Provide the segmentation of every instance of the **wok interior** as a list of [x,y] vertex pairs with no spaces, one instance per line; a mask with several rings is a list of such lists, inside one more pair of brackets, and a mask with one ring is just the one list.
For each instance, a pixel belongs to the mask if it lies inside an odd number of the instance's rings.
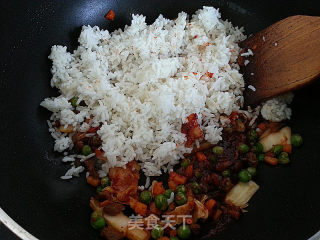
[[[40,239],[98,239],[98,233],[91,228],[89,222],[90,209],[87,201],[95,190],[86,184],[84,176],[74,179],[69,182],[60,180],[59,176],[63,175],[68,167],[61,163],[61,156],[52,151],[53,141],[47,130],[46,119],[50,118],[48,112],[38,106],[45,97],[57,95],[56,90],[49,87],[51,63],[47,59],[51,46],[55,44],[67,45],[71,49],[75,49],[81,25],[97,25],[110,31],[130,23],[131,13],[147,15],[147,23],[151,22],[161,13],[168,18],[175,18],[178,12],[183,11],[191,14],[204,5],[212,5],[220,9],[223,19],[228,19],[236,25],[244,26],[247,34],[254,33],[280,19],[296,14],[320,15],[320,4],[316,1],[270,1],[266,2],[248,1],[185,1],[181,0],[131,1],[110,1],[88,0],[28,2],[15,0],[2,5],[3,39],[4,53],[1,62],[0,94],[1,142],[2,147],[1,160],[2,173],[0,179],[2,183],[0,205],[8,214],[26,229]],[[318,150],[320,127],[320,114],[317,110],[319,81],[297,93],[293,105],[293,118],[290,124],[295,132],[301,133],[305,140],[304,147],[295,152],[292,157],[292,162],[288,167],[274,168],[264,165],[260,167],[257,181],[261,187],[250,203],[249,212],[237,222],[228,226],[228,228],[215,239],[306,239],[319,230],[320,194],[318,190],[320,164]],[[113,9],[117,15],[113,23],[103,17],[109,9]],[[208,223],[201,232],[205,233],[211,228]]]

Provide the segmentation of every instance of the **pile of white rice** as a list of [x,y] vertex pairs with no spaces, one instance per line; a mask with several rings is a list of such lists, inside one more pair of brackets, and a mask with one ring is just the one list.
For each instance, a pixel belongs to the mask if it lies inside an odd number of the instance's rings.
[[[175,20],[165,19],[161,14],[152,25],[147,25],[143,15],[133,15],[131,25],[111,33],[106,30],[101,30],[97,27],[83,26],[79,39],[79,47],[71,54],[64,46],[53,46],[49,59],[53,61],[51,86],[58,88],[61,94],[58,98],[46,98],[40,105],[53,112],[49,123],[50,131],[55,140],[54,149],[67,155],[73,144],[71,138],[72,134],[62,134],[51,126],[53,121],[59,120],[62,125],[74,125],[78,131],[85,131],[92,127],[103,124],[98,133],[103,142],[102,149],[109,161],[102,166],[102,174],[107,173],[110,167],[121,166],[134,159],[139,161],[145,174],[149,176],[161,175],[161,170],[168,171],[187,152],[192,151],[184,146],[187,137],[180,132],[181,125],[189,114],[196,113],[207,141],[217,143],[221,138],[222,127],[219,121],[221,114],[229,114],[240,109],[243,102],[242,94],[245,84],[236,62],[240,49],[238,43],[246,38],[242,28],[234,27],[230,22],[221,20],[219,11],[212,7],[204,7],[188,19],[187,13],[181,12]],[[291,113],[283,99],[267,101],[262,108],[263,117],[275,121],[279,121],[290,117]],[[69,100],[74,97],[78,97],[78,102],[85,101],[87,107],[77,106],[79,113],[75,114]],[[71,167],[77,171],[68,171],[66,179],[84,170]],[[64,161],[73,161],[75,156],[65,156]],[[89,123],[83,123],[93,115]],[[212,73],[212,78],[205,74]],[[78,156],[83,160],[84,156]]]

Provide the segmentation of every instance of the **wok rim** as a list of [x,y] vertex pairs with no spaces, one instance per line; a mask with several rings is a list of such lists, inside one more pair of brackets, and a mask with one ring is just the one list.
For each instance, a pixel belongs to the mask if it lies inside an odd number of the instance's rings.
[[[0,207],[0,222],[5,226],[13,233],[18,237],[21,239],[26,240],[39,240],[39,239],[32,235],[15,221]],[[309,238],[306,240],[319,240],[320,238],[320,229],[319,231]]]

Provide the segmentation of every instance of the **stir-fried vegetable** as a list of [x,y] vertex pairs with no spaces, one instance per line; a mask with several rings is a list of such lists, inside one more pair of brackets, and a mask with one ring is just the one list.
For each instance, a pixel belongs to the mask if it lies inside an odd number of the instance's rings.
[[175,236],[171,237],[170,236],[170,240],[179,240],[179,238]]
[[191,234],[191,230],[189,226],[187,225],[183,225],[179,227],[177,231],[178,233],[179,238],[183,239],[187,239],[190,238]]
[[256,176],[257,173],[256,168],[252,167],[248,167],[247,170],[252,177],[255,176]]
[[185,194],[186,192],[186,187],[183,185],[178,185],[176,189],[176,192],[181,192]]
[[91,147],[88,145],[84,145],[82,148],[82,154],[86,156],[87,156],[92,153]]
[[278,159],[273,157],[267,156],[265,156],[264,161],[271,165],[277,165],[278,163]]
[[102,217],[101,213],[97,212],[99,211],[95,211],[91,214],[91,218],[90,220],[91,226],[95,229],[100,229],[104,227],[106,223],[105,222],[104,218]]
[[219,146],[217,146],[213,147],[213,150],[212,150],[214,154],[220,155],[223,154],[224,150],[223,147]]
[[256,144],[256,145],[252,147],[253,152],[258,153],[262,153],[264,149],[263,150],[263,145],[259,142],[257,143]]
[[190,163],[190,160],[186,158],[182,160],[181,165],[183,168],[187,168]]
[[77,97],[73,97],[70,101],[72,106],[75,107],[77,107],[77,103],[78,99]]
[[265,154],[262,153],[257,156],[259,157],[257,157],[259,162],[263,162],[265,157]]
[[181,192],[177,192],[175,195],[175,202],[178,206],[183,205],[187,202],[187,198],[185,194],[186,193]]
[[228,202],[232,203],[234,205],[242,208],[246,207],[248,202],[251,198],[256,192],[259,188],[259,187],[255,182],[251,181],[250,181],[246,183],[240,182],[234,186],[231,190],[226,196],[225,201]]
[[249,146],[245,144],[241,144],[239,148],[239,151],[242,153],[247,153],[249,150]]
[[246,170],[241,170],[238,175],[239,180],[242,182],[249,182],[251,180],[251,176],[249,172]]
[[199,194],[200,192],[200,187],[198,183],[197,182],[193,182],[191,185],[191,188],[194,194]]
[[272,152],[276,155],[279,155],[283,150],[283,146],[281,145],[276,145],[272,148]]
[[272,133],[269,134],[260,139],[260,142],[263,146],[263,151],[266,152],[270,151],[275,145],[287,144],[291,144],[291,128],[287,127],[285,127],[280,130],[280,131]]
[[303,141],[303,137],[302,139],[301,135],[297,134],[293,134],[291,138],[291,142],[294,147],[298,147],[302,145]]
[[288,164],[290,161],[288,153],[284,152],[283,152],[279,155],[278,160],[279,164]]
[[171,197],[171,193],[174,191],[171,189],[167,189],[164,194],[164,196],[168,199]]
[[140,200],[142,203],[149,204],[151,202],[152,198],[151,192],[146,190],[140,193]]
[[105,176],[107,177],[103,177],[101,180],[101,186],[103,187],[110,186],[111,183],[109,177]]
[[163,236],[163,232],[164,232],[163,228],[157,225],[158,226],[155,226],[151,232],[151,234],[152,238],[157,239],[162,237]]
[[168,206],[167,199],[163,194],[160,194],[156,196],[155,199],[155,203],[156,207],[160,210],[166,210]]
[[231,174],[230,170],[226,169],[228,170],[224,170],[222,173],[223,176],[226,177],[230,177],[231,175]]

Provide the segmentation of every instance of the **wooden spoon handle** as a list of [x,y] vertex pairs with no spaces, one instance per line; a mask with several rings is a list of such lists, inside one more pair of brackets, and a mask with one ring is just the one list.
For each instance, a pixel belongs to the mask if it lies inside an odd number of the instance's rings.
[[304,16],[298,15],[287,18],[276,23],[265,29],[242,43],[242,48],[252,49],[254,54],[249,63],[245,68],[244,77],[247,85],[253,85],[257,91],[247,90],[245,93],[246,104],[251,105],[301,87],[314,80],[320,76],[320,17]]

